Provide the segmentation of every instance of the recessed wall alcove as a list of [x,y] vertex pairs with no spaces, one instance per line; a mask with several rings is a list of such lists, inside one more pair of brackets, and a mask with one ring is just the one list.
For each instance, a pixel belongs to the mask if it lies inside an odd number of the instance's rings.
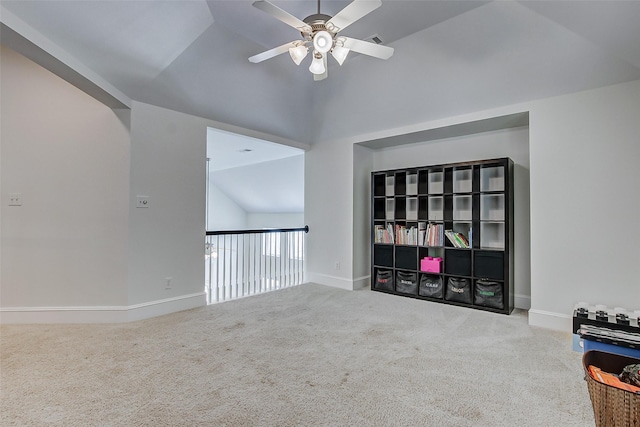
[[370,171],[478,160],[490,158],[509,157],[514,160],[514,171],[515,281],[515,308],[529,309],[531,304],[530,219],[529,186],[529,113],[525,111],[516,113],[457,123],[368,140],[354,144],[354,271],[359,271],[358,267],[368,266],[370,258],[370,231],[363,222],[367,223],[370,219]]

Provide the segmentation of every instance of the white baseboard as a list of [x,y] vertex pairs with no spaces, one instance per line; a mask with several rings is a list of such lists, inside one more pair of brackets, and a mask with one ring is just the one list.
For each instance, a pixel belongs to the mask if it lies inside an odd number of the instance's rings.
[[129,306],[127,310],[128,316],[127,321],[135,321],[159,316],[185,310],[207,305],[206,298],[206,291],[198,293],[145,303]]
[[[323,285],[342,289],[347,290],[355,290],[354,286],[355,284],[354,280],[317,273],[306,272],[305,277],[305,282],[311,282]],[[355,280],[359,281],[363,278]]]
[[368,275],[367,276],[363,276],[355,279],[353,281],[353,288],[354,290],[365,289],[370,288],[371,284],[370,277],[372,276]]
[[97,306],[75,307],[10,307],[0,308],[0,324],[26,324],[41,323],[45,324],[60,323],[121,323],[145,319],[206,305],[206,292],[192,294],[127,306]]
[[531,297],[527,295],[515,294],[514,295],[514,304],[515,308],[521,309],[528,310],[531,308]]
[[540,310],[530,309],[528,313],[529,323],[530,326],[534,326],[566,332],[572,332],[572,316],[564,314],[544,311]]

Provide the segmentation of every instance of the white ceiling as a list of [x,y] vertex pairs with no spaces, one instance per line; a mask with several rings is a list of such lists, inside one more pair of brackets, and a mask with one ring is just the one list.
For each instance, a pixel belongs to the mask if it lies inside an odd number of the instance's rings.
[[[351,54],[342,67],[330,61],[328,79],[316,83],[307,69],[309,58],[297,68],[286,54],[258,64],[249,63],[247,57],[298,38],[297,32],[251,5],[251,0],[120,1],[0,0],[2,6],[132,99],[305,143],[316,143],[332,138],[353,136],[500,106],[603,86],[640,78],[640,1],[419,1],[383,0],[382,6],[345,30],[344,35],[361,39],[376,34],[396,51],[388,61]],[[316,0],[292,1],[273,1],[278,6],[300,18],[316,12]],[[333,15],[349,2],[324,0],[320,11]]]
[[217,129],[211,128],[207,128],[207,157],[209,160],[209,171],[217,171],[247,166],[263,162],[268,162],[295,156],[301,156],[304,152],[300,149],[286,146]]

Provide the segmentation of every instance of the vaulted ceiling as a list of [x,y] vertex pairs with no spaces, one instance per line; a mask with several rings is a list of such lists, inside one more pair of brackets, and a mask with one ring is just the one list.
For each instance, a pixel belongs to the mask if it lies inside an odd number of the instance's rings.
[[[309,57],[299,67],[285,54],[254,65],[247,58],[268,49],[299,38],[298,32],[252,6],[250,0],[124,1],[95,0],[77,1],[25,1],[1,0],[3,24],[8,16],[27,25],[132,99],[305,143],[360,134],[632,80],[640,78],[640,1],[418,1],[384,0],[381,7],[346,29],[343,35],[363,39],[376,35],[396,51],[387,61],[351,53],[342,67],[330,60],[327,80],[314,82],[308,69]],[[317,1],[272,1],[276,5],[301,19],[316,12]],[[333,16],[350,2],[324,0],[320,12]]]

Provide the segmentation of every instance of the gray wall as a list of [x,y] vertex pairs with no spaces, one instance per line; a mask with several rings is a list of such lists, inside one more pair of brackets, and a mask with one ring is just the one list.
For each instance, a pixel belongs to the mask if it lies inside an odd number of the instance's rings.
[[217,187],[210,178],[209,183],[207,198],[208,207],[207,212],[207,231],[226,230],[231,230],[246,229],[248,221],[248,216],[247,212],[228,196]]
[[[202,293],[204,286],[204,253],[206,177],[206,132],[209,122],[203,119],[145,104],[134,102],[132,110],[131,137],[131,194],[129,206],[129,266],[128,301],[129,305]],[[135,200],[136,195],[149,196],[150,206],[147,210],[136,208]],[[166,289],[166,277],[172,277],[172,289]]]
[[[1,188],[1,253],[0,298],[4,307],[118,306],[127,304],[127,289],[130,141],[127,123],[123,123],[114,111],[13,51],[3,47],[1,51]],[[22,193],[23,205],[18,207],[8,206],[8,193]]]
[[311,228],[307,238],[305,267],[308,280],[345,289],[353,289],[353,265],[354,261],[353,248],[353,215],[354,202],[353,185],[354,155],[353,144],[328,142],[315,144],[305,155],[305,223]]
[[[352,197],[365,198],[368,194],[354,194],[354,182],[360,180],[352,150],[345,148],[356,143],[428,129],[433,129],[526,111],[530,113],[529,131],[531,291],[530,324],[569,331],[574,304],[581,301],[638,309],[640,302],[640,290],[635,279],[635,266],[640,258],[640,249],[637,245],[640,229],[639,217],[640,197],[635,187],[640,180],[640,170],[635,164],[640,157],[640,145],[636,143],[640,130],[640,80],[593,90],[488,110],[356,136],[319,142],[306,156],[307,177],[324,176],[325,180],[305,187],[307,223],[317,223],[322,232],[308,234],[310,259],[307,265],[313,279],[319,282],[353,289],[360,286],[360,272],[333,269],[332,259],[339,256],[349,265],[356,264],[355,258],[367,259],[365,244],[354,244],[353,230],[366,230],[361,221],[368,222],[368,216],[354,211]],[[443,142],[441,158],[448,161],[470,156],[472,145],[461,152]],[[335,201],[330,207],[324,202],[330,197]],[[478,155],[484,158],[486,153],[478,146]],[[519,292],[527,293],[523,282]]]
[[640,310],[640,289],[637,278],[637,265],[640,258],[640,193],[637,188],[640,179],[638,134],[640,130],[640,80],[571,95],[553,98],[533,103],[530,116],[531,214],[532,309],[529,319],[543,326],[559,317],[568,325],[567,318],[560,316],[570,314],[574,304],[579,301]]

